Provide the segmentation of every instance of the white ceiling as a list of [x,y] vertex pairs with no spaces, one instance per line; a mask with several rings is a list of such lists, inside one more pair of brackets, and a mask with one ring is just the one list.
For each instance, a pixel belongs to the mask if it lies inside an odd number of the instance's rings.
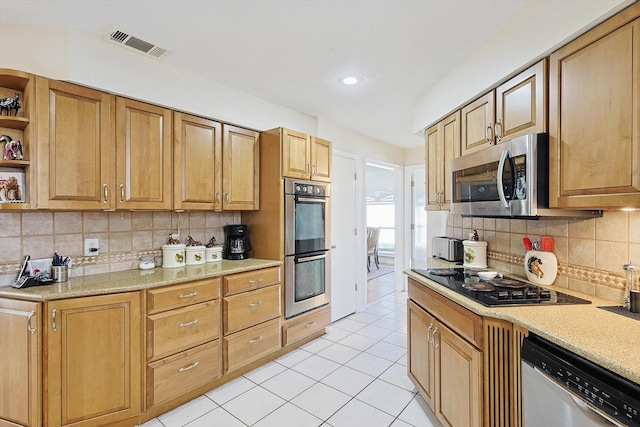
[[[400,147],[422,146],[424,140],[412,132],[413,112],[416,100],[458,63],[462,61],[518,13],[530,0],[156,0],[0,0],[0,23],[59,25],[83,31],[101,38],[116,28],[170,50],[170,54],[160,60],[172,66],[187,69],[213,81],[306,114],[327,119],[343,127]],[[355,73],[365,80],[355,88],[338,84],[339,77]]]

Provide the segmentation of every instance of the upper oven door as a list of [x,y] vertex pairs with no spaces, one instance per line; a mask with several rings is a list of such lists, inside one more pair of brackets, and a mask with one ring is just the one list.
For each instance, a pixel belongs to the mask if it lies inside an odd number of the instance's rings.
[[329,250],[329,198],[304,195],[285,194],[285,255],[303,254],[308,253]]

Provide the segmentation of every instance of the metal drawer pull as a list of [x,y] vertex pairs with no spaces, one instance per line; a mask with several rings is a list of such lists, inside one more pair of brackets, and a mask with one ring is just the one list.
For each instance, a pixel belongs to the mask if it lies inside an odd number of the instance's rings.
[[263,336],[259,336],[259,337],[249,340],[249,343],[252,344],[262,341],[264,338]]
[[35,316],[35,311],[31,311],[27,319],[27,327],[28,331],[32,334],[34,334],[37,332],[37,328],[33,328],[31,325],[32,318]]
[[57,314],[57,310],[55,307],[52,311],[52,328],[53,332],[57,332],[56,318]]
[[197,324],[198,323],[198,319],[194,319],[193,321],[185,323],[180,323],[179,327],[184,327]]
[[433,328],[433,323],[431,323],[428,328],[427,334],[428,342],[428,343],[433,345],[433,342],[431,332]]
[[179,295],[179,298],[186,298],[196,296],[198,295],[198,291],[194,291],[192,292],[187,294],[183,294]]
[[316,325],[316,323],[318,322],[314,321],[309,323],[306,325],[306,328],[312,327],[312,326]]
[[249,307],[253,308],[254,307],[259,306],[263,304],[263,301],[261,300],[259,301],[254,303],[250,303],[249,306]]
[[439,333],[438,329],[436,326],[432,335],[433,344],[435,348],[438,348],[439,346],[438,342],[437,344],[435,337],[437,332],[438,333]]
[[124,184],[120,184],[120,204],[122,204],[124,203],[125,195],[125,189]]
[[179,369],[179,372],[184,372],[192,369],[198,366],[199,364],[199,362],[197,360],[196,362],[189,366],[185,367]]
[[249,280],[249,283],[253,284],[255,283],[259,283],[263,281],[263,279],[262,278],[259,278],[255,279]]
[[103,203],[106,204],[108,203],[108,185],[103,183],[104,195]]

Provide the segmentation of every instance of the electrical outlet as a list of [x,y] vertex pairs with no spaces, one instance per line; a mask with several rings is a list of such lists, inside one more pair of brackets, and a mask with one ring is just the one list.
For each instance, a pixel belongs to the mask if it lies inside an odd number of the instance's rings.
[[86,238],[84,244],[84,255],[87,256],[98,256],[99,254],[99,238]]

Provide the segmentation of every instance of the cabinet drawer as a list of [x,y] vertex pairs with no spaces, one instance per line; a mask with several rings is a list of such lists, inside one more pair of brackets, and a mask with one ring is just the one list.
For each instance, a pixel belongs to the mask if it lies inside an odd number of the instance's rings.
[[331,323],[331,311],[329,307],[318,310],[309,316],[303,315],[293,319],[283,326],[283,346],[285,346],[325,329],[325,327]]
[[280,316],[280,307],[281,303],[280,292],[280,285],[277,285],[223,298],[223,333],[226,335]]
[[223,343],[224,373],[231,371],[242,366],[269,354],[279,349],[281,340],[280,333],[280,319],[277,318],[254,327],[231,335],[223,338]]
[[221,277],[209,279],[155,289],[147,290],[147,313],[152,314],[170,309],[177,308],[214,299],[220,297],[220,289]]
[[169,400],[204,385],[220,376],[220,339],[152,363],[147,365],[147,408]]
[[409,278],[409,298],[426,310],[444,324],[448,326],[471,343],[478,348],[482,348],[483,338],[482,330],[483,326],[483,322],[482,317],[443,296],[426,286],[421,284],[412,278]]
[[155,360],[219,337],[219,299],[158,314],[147,316],[147,356],[149,360]]
[[223,280],[224,286],[224,296],[275,284],[280,283],[281,279],[280,267],[274,267],[259,270],[225,276]]

